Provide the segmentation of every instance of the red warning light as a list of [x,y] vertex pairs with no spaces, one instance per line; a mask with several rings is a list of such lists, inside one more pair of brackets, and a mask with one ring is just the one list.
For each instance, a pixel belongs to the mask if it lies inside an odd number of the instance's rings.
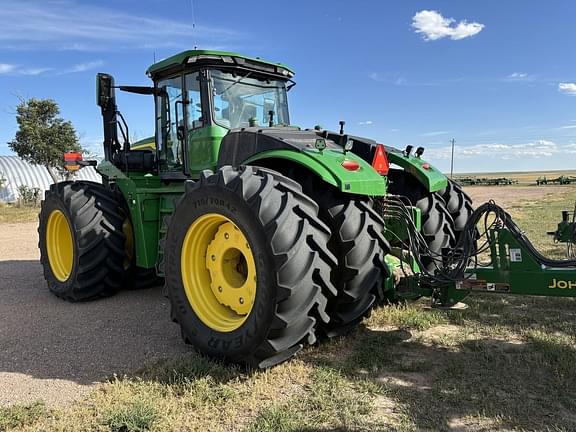
[[346,159],[341,163],[342,167],[349,171],[357,171],[360,167],[359,163],[356,162],[351,160]]
[[82,167],[80,163],[78,163],[83,161],[82,153],[78,152],[68,152],[64,153],[64,168],[69,171],[77,171]]
[[388,174],[389,168],[389,164],[383,144],[377,144],[376,151],[373,159],[372,166],[380,175],[384,176]]

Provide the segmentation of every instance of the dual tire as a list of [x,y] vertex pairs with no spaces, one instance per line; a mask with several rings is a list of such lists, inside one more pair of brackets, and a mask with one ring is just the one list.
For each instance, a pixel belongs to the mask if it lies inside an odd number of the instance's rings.
[[337,295],[328,304],[329,323],[323,327],[324,335],[330,337],[346,334],[360,323],[370,312],[373,306],[382,302],[384,298],[383,288],[385,281],[391,274],[384,258],[390,251],[390,247],[384,236],[384,222],[380,215],[373,209],[373,202],[370,198],[341,193],[335,190],[325,189],[322,194],[317,193],[323,188],[306,188],[307,193],[314,198],[320,207],[319,218],[330,228],[331,234],[327,247],[337,257],[337,264],[332,268],[331,280],[336,289]]
[[186,190],[168,224],[168,233],[164,243],[166,284],[167,294],[171,301],[173,320],[180,324],[183,338],[202,353],[254,367],[268,367],[290,358],[305,345],[314,343],[320,338],[340,335],[352,329],[368,314],[375,303],[383,298],[382,287],[389,274],[383,259],[390,249],[383,235],[383,220],[373,209],[371,200],[331,191],[320,196],[314,194],[312,190],[290,178],[268,169],[247,166],[239,168],[223,167],[215,173],[205,172],[197,183],[188,182]]
[[171,302],[173,320],[180,324],[183,338],[204,354],[255,367],[268,367],[288,359],[305,345],[316,343],[319,326],[328,323],[327,303],[336,296],[336,289],[330,281],[331,268],[336,265],[336,259],[327,247],[331,230],[317,217],[318,205],[303,193],[299,184],[269,170],[251,167],[240,168],[224,167],[215,173],[205,172],[197,183],[187,182],[186,190],[170,220],[164,245],[167,294]]
[[111,295],[118,291],[122,285],[124,273],[125,245],[125,237],[122,228],[124,219],[119,211],[119,197],[100,184],[89,182],[62,182],[53,185],[46,191],[39,218],[39,247],[45,278],[51,291],[57,296],[69,301],[83,301]]
[[122,288],[133,289],[145,288],[160,283],[153,270],[140,268],[135,265],[134,240],[132,225],[122,195],[98,183],[83,181],[63,182],[52,185],[46,192],[39,217],[39,246],[44,273],[49,288],[56,296],[72,302],[91,300],[112,295]]
[[449,179],[447,187],[437,192],[429,192],[417,179],[403,171],[397,170],[391,170],[389,174],[390,185],[389,190],[391,194],[403,196],[421,211],[422,234],[430,252],[422,254],[420,258],[425,270],[432,275],[442,268],[444,260],[455,248],[470,217],[473,212],[472,200],[458,184]]

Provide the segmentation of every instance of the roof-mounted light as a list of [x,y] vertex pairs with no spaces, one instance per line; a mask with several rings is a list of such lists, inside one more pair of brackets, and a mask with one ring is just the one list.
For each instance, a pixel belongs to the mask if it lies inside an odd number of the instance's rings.
[[222,56],[214,55],[210,55],[200,54],[202,55],[197,55],[189,57],[187,61],[189,63],[194,63],[200,60],[220,60],[224,61]]

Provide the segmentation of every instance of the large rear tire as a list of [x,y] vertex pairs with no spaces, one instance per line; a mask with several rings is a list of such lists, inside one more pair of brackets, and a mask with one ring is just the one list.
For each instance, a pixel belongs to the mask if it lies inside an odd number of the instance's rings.
[[337,290],[337,296],[329,301],[327,310],[330,316],[330,321],[324,328],[328,337],[344,334],[352,329],[368,315],[373,305],[380,302],[384,299],[383,291],[384,281],[390,276],[388,267],[383,260],[390,250],[388,242],[383,236],[384,222],[372,207],[372,200],[367,197],[349,196],[332,191],[316,196],[316,200],[320,207],[320,218],[328,225],[332,232],[328,245],[330,250],[337,258],[337,265],[332,269],[331,280]]
[[471,198],[466,194],[460,185],[449,179],[448,184],[446,188],[438,192],[438,195],[442,197],[446,204],[446,208],[452,217],[454,224],[453,225],[456,243],[458,242],[470,217],[474,211]]
[[39,245],[44,275],[50,290],[57,296],[69,301],[83,301],[114,294],[121,286],[123,274],[124,246],[124,235],[122,231],[122,217],[119,212],[120,204],[119,197],[114,193],[100,184],[82,181],[83,182],[65,182],[54,184],[46,192],[39,217]]
[[318,322],[329,322],[326,307],[328,298],[336,294],[330,280],[330,271],[336,260],[326,247],[331,231],[317,218],[318,206],[303,193],[299,185],[275,172],[253,167],[234,168],[224,167],[213,173],[205,171],[197,183],[187,183],[185,192],[168,223],[168,231],[164,244],[166,290],[171,303],[173,320],[180,324],[183,338],[204,354],[253,367],[268,367],[288,359],[300,350],[303,345],[316,342]]
[[274,168],[300,184],[305,194],[312,198],[319,206],[319,218],[331,229],[331,236],[327,246],[337,259],[337,264],[332,268],[331,280],[337,291],[337,295],[329,300],[327,309],[331,322],[322,326],[325,337],[333,337],[347,333],[360,323],[370,312],[373,305],[384,300],[383,288],[384,282],[391,274],[384,260],[390,249],[389,243],[384,237],[384,220],[373,208],[373,201],[369,197],[343,193],[328,185],[302,166],[276,163]]
[[441,195],[427,191],[425,187],[414,177],[402,170],[390,170],[389,175],[389,190],[390,194],[406,196],[413,205],[420,209],[422,221],[422,233],[430,252],[429,254],[422,254],[420,258],[425,270],[432,275],[443,266],[443,257],[456,245],[456,238],[454,221]]

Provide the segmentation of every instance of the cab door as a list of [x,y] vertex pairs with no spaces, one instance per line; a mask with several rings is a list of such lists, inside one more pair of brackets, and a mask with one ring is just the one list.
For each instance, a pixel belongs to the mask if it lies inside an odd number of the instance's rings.
[[188,169],[187,173],[193,178],[198,178],[203,170],[210,169],[214,170],[217,164],[219,145],[222,138],[228,131],[218,126],[213,124],[210,113],[211,111],[210,104],[208,75],[206,70],[186,74],[185,80],[187,111],[188,164]]
[[156,102],[156,137],[158,161],[160,176],[167,179],[174,178],[174,179],[185,178],[186,154],[186,124],[184,107],[185,103],[183,87],[183,75],[162,80],[157,83],[157,87],[159,91]]

